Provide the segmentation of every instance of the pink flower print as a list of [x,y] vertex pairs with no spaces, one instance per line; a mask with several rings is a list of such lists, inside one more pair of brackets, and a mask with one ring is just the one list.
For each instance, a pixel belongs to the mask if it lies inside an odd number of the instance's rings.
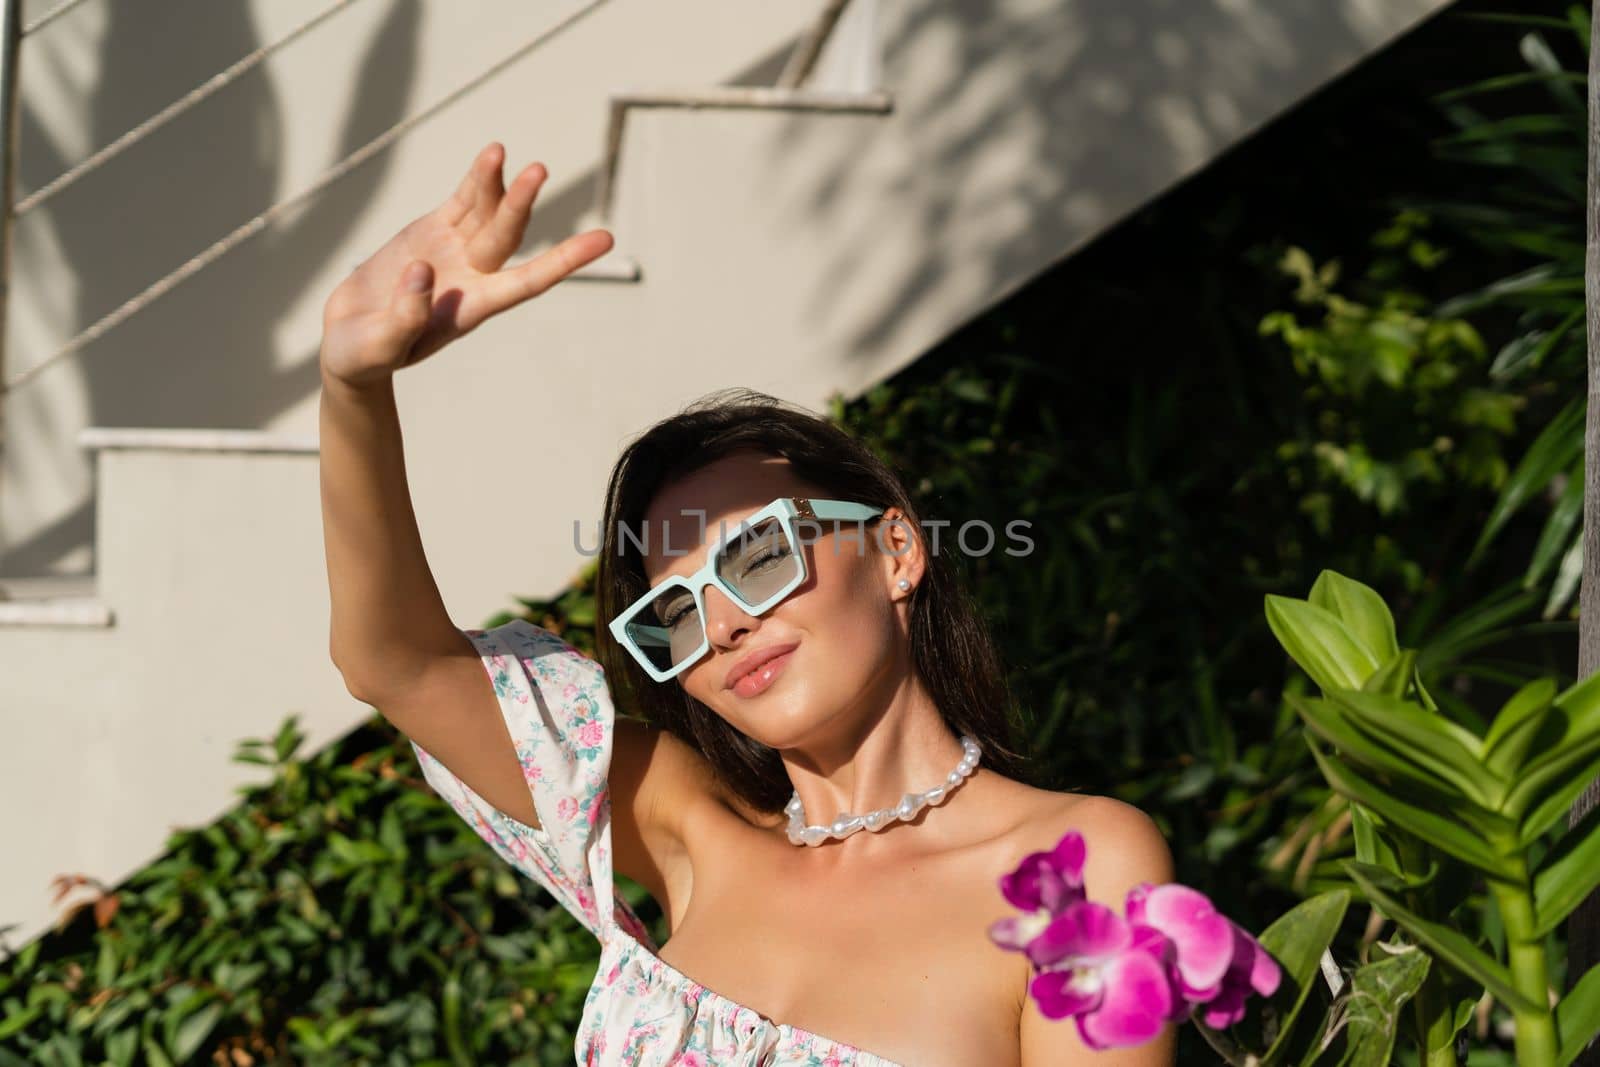
[[541,765],[534,763],[528,763],[525,768],[525,776],[529,782],[542,781],[544,777]]
[[622,969],[620,963],[615,963],[605,978],[605,985],[608,987],[615,983],[620,974]]
[[558,817],[566,821],[572,821],[578,811],[578,805],[575,799],[569,796],[563,796],[557,802],[556,809]]
[[568,682],[564,687],[562,693],[563,699],[570,701],[577,695],[578,691],[577,684]]
[[672,1061],[673,1067],[708,1067],[708,1062],[702,1053],[693,1051],[686,1051]]
[[605,739],[605,728],[603,723],[597,720],[590,720],[582,725],[578,732],[578,743],[582,746],[588,748],[599,747]]

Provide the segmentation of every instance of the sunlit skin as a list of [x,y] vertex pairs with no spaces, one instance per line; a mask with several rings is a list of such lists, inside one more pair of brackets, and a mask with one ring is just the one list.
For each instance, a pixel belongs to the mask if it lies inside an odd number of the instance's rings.
[[[1082,1063],[1116,1067],[1171,1067],[1175,1030],[1141,1047],[1094,1053],[1081,1045],[1072,1022],[1045,1020],[1027,994],[1028,962],[988,942],[988,923],[1009,913],[996,882],[1028,852],[1050,848],[1069,829],[1081,830],[1089,848],[1083,876],[1088,897],[1120,910],[1129,887],[1173,880],[1171,852],[1152,819],[1113,798],[1042,790],[1004,777],[983,763],[945,799],[908,822],[807,848],[787,842],[784,814],[755,812],[713,796],[685,743],[625,746],[621,718],[611,777],[631,757],[626,775],[636,788],[648,765],[663,768],[661,807],[697,815],[674,820],[649,803],[612,812],[617,868],[650,878],[670,923],[659,957],[734,1000],[919,1067],[1040,1067]],[[535,161],[505,182],[506,148],[495,141],[478,153],[453,193],[400,231],[338,286],[324,308],[321,472],[333,618],[330,651],[350,687],[509,812],[536,815],[479,664],[440,601],[409,508],[391,379],[501,313],[533,299],[612,248],[613,236],[603,228],[573,235],[526,262],[510,265],[548,171]],[[944,780],[963,752],[910,660],[910,615],[928,560],[924,543],[893,509],[866,527],[865,546],[830,533],[807,546],[808,580],[768,612],[752,617],[711,585],[703,590],[711,649],[672,681],[740,731],[778,751],[812,824],[888,806]],[[705,541],[781,496],[837,497],[799,479],[785,460],[743,452],[726,456],[661,489],[648,510],[650,581],[695,572],[706,559]],[[793,642],[798,646],[770,688],[748,699],[726,688],[729,667],[757,649]],[[662,552],[663,521],[674,553]]]
[[[801,586],[762,616],[753,616],[713,585],[703,590],[710,651],[673,681],[746,735],[779,751],[812,823],[845,811],[859,813],[896,802],[911,783],[937,784],[963,754],[918,675],[910,669],[910,601],[926,567],[921,544],[908,538],[903,513],[891,508],[884,517],[902,522],[844,523],[838,533],[826,532],[806,546],[808,574]],[[785,459],[741,452],[717,461],[659,492],[646,516],[651,542],[645,570],[652,585],[668,577],[693,573],[706,559],[706,544],[779,496],[832,498],[828,491],[801,481]],[[799,642],[771,687],[751,698],[742,697],[724,685],[731,667],[755,650]],[[901,577],[913,583],[909,593],[895,587]],[[697,511],[705,512],[705,542]],[[880,535],[890,552],[877,548]]]
[[[709,650],[672,681],[740,731],[778,751],[811,824],[891,805],[907,790],[920,791],[944,779],[963,751],[910,660],[910,611],[916,587],[925,573],[927,547],[899,510],[890,508],[878,523],[866,523],[860,548],[851,522],[807,545],[807,579],[788,596],[761,616],[750,615],[713,585],[703,589]],[[942,856],[957,856],[956,867],[1006,870],[1027,851],[1051,847],[1068,826],[1081,829],[1091,844],[1085,874],[1091,898],[1118,908],[1134,882],[1172,880],[1171,855],[1146,815],[1118,801],[1033,789],[987,770],[980,760],[978,770],[945,800],[894,832],[860,832],[810,849],[787,843],[785,815],[763,818],[747,812],[752,828],[784,840],[777,854],[791,859],[769,875],[780,885],[805,877],[809,902],[818,910],[850,906],[852,886],[892,871],[939,870]],[[744,451],[719,459],[658,491],[646,514],[650,540],[644,568],[652,586],[671,576],[688,576],[703,566],[709,545],[778,496],[836,498],[837,494],[803,481],[782,457]],[[1025,992],[1031,973],[1020,954],[997,964],[994,946],[975,936],[959,969],[977,976],[997,970],[1012,977],[997,982],[994,1008],[1019,1044],[990,1054],[987,1062],[1032,1065],[1086,1063],[1116,1067],[1168,1067],[1175,1061],[1176,1027],[1143,1046],[1095,1052],[1082,1045],[1072,1022],[1045,1019]],[[766,690],[749,699],[730,691],[725,684],[732,665],[759,649],[799,642],[783,671]],[[966,899],[989,900],[981,886],[970,896],[950,891],[951,921],[979,930],[1008,911],[998,898],[961,919]],[[920,988],[915,957],[902,963],[908,1022]],[[690,954],[699,973],[718,973],[703,962],[718,953]],[[747,874],[752,893],[784,893],[762,888],[760,871]],[[927,928],[904,933],[907,943],[936,933]],[[965,1055],[946,1037],[944,1054]],[[920,912],[907,909],[906,922],[921,923]],[[913,590],[896,588],[903,577]]]

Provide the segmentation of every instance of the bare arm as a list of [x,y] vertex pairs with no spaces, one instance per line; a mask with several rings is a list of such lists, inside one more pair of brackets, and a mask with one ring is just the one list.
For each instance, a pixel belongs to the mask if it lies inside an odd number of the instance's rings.
[[545,169],[536,162],[523,170],[508,190],[502,183],[503,147],[493,143],[480,152],[455,192],[438,207],[410,223],[338,286],[325,304],[321,353],[320,459],[321,492],[331,611],[329,653],[352,695],[375,706],[392,723],[508,814],[537,826],[533,806],[489,679],[472,644],[451,621],[425,557],[407,485],[402,440],[392,381],[394,373],[429,356],[499,312],[533,297],[612,248],[611,233],[597,229],[572,237],[525,264],[501,269],[520,243]]
[[[544,291],[613,247],[612,235],[604,229],[577,234],[523,265],[501,269],[521,242],[545,169],[536,162],[523,170],[508,189],[502,185],[503,147],[493,143],[480,152],[453,195],[433,211],[413,221],[342,283],[326,302],[321,357],[321,491],[331,607],[330,654],[352,695],[366,702],[497,809],[534,828],[540,823],[493,685],[473,643],[451,621],[427,563],[410,499],[392,381],[394,372],[418,362],[498,313]],[[635,721],[618,720],[611,773],[616,868],[644,885],[665,904],[688,896],[681,826],[715,796],[707,763],[684,743]]]

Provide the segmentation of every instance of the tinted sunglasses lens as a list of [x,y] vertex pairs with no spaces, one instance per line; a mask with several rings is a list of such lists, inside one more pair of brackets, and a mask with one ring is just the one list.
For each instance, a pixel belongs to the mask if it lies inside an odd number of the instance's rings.
[[783,523],[773,517],[743,530],[719,552],[716,563],[717,576],[738,594],[747,608],[759,605],[776,595],[800,575],[800,566],[796,550]]
[[674,587],[665,591],[636,611],[624,624],[624,629],[635,646],[657,671],[670,670],[697,651],[705,637],[695,599],[686,587]]

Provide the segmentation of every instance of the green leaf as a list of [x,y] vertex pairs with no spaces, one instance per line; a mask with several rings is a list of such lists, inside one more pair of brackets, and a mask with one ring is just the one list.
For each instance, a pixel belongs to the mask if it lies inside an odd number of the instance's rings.
[[1284,700],[1295,708],[1312,732],[1338,748],[1347,761],[1367,772],[1377,772],[1403,780],[1421,795],[1412,798],[1447,810],[1453,810],[1470,799],[1457,786],[1413,762],[1372,736],[1355,728],[1345,710],[1331,700],[1305,697],[1286,692]]
[[1392,871],[1399,871],[1401,864],[1389,842],[1380,835],[1373,820],[1373,814],[1360,805],[1350,804],[1349,809],[1351,815],[1352,835],[1355,841],[1357,861]]
[[1506,781],[1489,776],[1481,758],[1482,740],[1442,715],[1425,712],[1414,704],[1378,693],[1345,690],[1329,692],[1328,699],[1347,711],[1352,726],[1390,746],[1410,760],[1441,778],[1491,812],[1497,811],[1507,789]]
[[1600,755],[1588,766],[1558,782],[1556,787],[1543,794],[1531,811],[1524,815],[1519,833],[1519,846],[1525,848],[1540,837],[1559,820],[1568,815],[1579,797],[1590,784],[1600,777]]
[[1530,745],[1540,730],[1555,698],[1556,684],[1555,679],[1543,678],[1530,682],[1517,691],[1502,707],[1491,724],[1483,740],[1485,763],[1500,777],[1509,779],[1520,771]]
[[1313,737],[1307,734],[1306,740],[1324,776],[1332,787],[1355,802],[1367,806],[1398,828],[1406,830],[1486,873],[1509,881],[1513,873],[1508,861],[1489,848],[1477,834],[1443,816],[1408,803],[1363,778],[1338,758],[1323,752]]
[[1600,1030],[1600,965],[1588,970],[1554,1008],[1559,1045],[1556,1067],[1568,1067]]
[[1514,514],[1526,503],[1537,496],[1557,473],[1569,468],[1583,452],[1583,424],[1586,401],[1585,395],[1577,395],[1551,421],[1535,440],[1505,483],[1475,546],[1469,556],[1466,566],[1470,568],[1476,565],[1489,544]]
[[1377,693],[1397,698],[1405,697],[1407,689],[1415,674],[1417,653],[1408,649],[1399,652],[1385,662],[1362,686],[1362,691]]
[[178,1028],[172,1044],[173,1056],[179,1062],[187,1062],[198,1050],[215,1028],[222,1015],[225,1005],[219,1001],[213,1001],[187,1017]]
[[1524,588],[1532,589],[1541,581],[1549,569],[1568,548],[1581,520],[1584,486],[1583,461],[1581,457],[1566,473],[1567,481],[1561,496],[1548,516],[1522,582]]
[[1566,552],[1562,557],[1541,614],[1543,619],[1552,619],[1561,612],[1581,586],[1583,562],[1583,537],[1581,531],[1573,536]]
[[1270,1000],[1280,1008],[1278,1035],[1261,1059],[1270,1064],[1292,1035],[1296,1019],[1313,984],[1320,980],[1320,960],[1337,933],[1348,907],[1351,893],[1343,888],[1311,897],[1284,914],[1262,931],[1257,940],[1282,968],[1280,986]]
[[1564,738],[1556,745],[1528,763],[1499,808],[1503,814],[1520,822],[1525,812],[1550,786],[1561,781],[1587,765],[1600,755],[1600,733],[1574,738]]
[[144,1039],[144,1048],[145,1062],[154,1067],[175,1067],[174,1063],[152,1036],[146,1035]]
[[1577,682],[1556,696],[1553,702],[1568,713],[1573,723],[1572,733],[1576,735],[1600,731],[1600,670]]
[[1378,661],[1354,636],[1340,620],[1328,611],[1305,601],[1269,594],[1266,598],[1266,614],[1269,626],[1283,648],[1324,692],[1335,689],[1359,689],[1378,666]]
[[1323,569],[1314,583],[1308,598],[1310,603],[1322,608],[1340,620],[1352,635],[1378,663],[1386,662],[1399,651],[1393,617],[1382,597],[1367,585],[1328,569]]
[[1412,891],[1428,886],[1437,876],[1440,869],[1438,860],[1430,858],[1428,870],[1424,873],[1401,873],[1389,868],[1356,860],[1344,860],[1344,864],[1356,866],[1370,882],[1387,891],[1397,893]]
[[1364,965],[1352,973],[1346,1002],[1346,1014],[1341,1022],[1342,1038],[1333,1048],[1342,1050],[1335,1056],[1323,1055],[1315,1061],[1318,1067],[1388,1067],[1404,1006],[1420,988],[1430,968],[1431,960],[1427,953],[1412,945],[1407,951]]
[[1396,899],[1366,879],[1361,872],[1346,865],[1346,870],[1370,901],[1436,955],[1442,962],[1481,984],[1509,1007],[1519,1011],[1536,1011],[1540,1009],[1516,989],[1510,974],[1502,965],[1454,929],[1426,920],[1408,909]]
[[1537,940],[1556,928],[1600,883],[1600,807],[1587,812],[1581,821],[1567,832],[1543,860],[1533,880],[1535,929],[1531,937]]

